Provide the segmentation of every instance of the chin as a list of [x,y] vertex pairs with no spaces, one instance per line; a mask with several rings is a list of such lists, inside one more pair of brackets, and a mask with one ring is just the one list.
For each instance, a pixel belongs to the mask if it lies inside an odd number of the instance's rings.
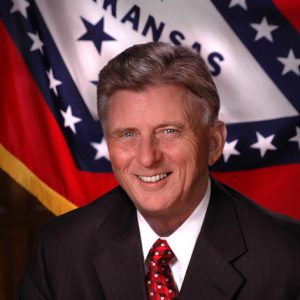
[[163,203],[159,201],[154,203],[144,201],[144,203],[143,201],[141,206],[140,203],[142,202],[138,201],[140,202],[135,202],[135,206],[139,209],[139,211],[143,214],[154,216],[158,216],[165,215],[170,213],[171,209],[170,205],[166,204],[167,203],[163,204]]

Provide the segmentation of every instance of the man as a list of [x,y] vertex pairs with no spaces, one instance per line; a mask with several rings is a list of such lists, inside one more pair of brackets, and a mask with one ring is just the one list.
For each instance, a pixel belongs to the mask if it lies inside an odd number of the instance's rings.
[[146,299],[210,299],[246,299],[265,300],[300,299],[300,225],[290,219],[273,216],[230,188],[222,185],[209,176],[208,166],[214,164],[222,152],[226,137],[224,122],[218,121],[219,103],[218,93],[203,60],[191,50],[162,43],[149,43],[131,47],[109,62],[100,73],[98,88],[98,109],[109,151],[113,170],[120,186],[91,204],[58,218],[43,228],[36,251],[29,263],[19,290],[19,299]]

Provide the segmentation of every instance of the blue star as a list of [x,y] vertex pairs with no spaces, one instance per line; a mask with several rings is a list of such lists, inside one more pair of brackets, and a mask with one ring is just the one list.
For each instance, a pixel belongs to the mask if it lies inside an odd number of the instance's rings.
[[93,42],[99,54],[101,54],[102,44],[103,41],[110,41],[117,40],[105,32],[104,31],[104,17],[96,24],[94,25],[90,23],[83,18],[81,17],[82,20],[87,30],[88,31],[77,40],[89,40]]

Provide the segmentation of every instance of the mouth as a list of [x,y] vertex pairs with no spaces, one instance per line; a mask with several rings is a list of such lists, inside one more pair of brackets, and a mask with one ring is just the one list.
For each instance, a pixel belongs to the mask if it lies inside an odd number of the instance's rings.
[[153,176],[143,176],[137,175],[138,178],[142,181],[148,183],[153,183],[158,182],[164,179],[169,175],[172,173],[160,173],[162,174],[158,174]]

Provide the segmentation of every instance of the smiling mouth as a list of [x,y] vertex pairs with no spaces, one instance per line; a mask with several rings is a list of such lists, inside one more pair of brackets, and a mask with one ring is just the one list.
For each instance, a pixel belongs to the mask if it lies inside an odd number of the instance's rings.
[[158,174],[153,176],[137,176],[141,181],[146,182],[154,183],[162,180],[167,177],[170,173],[160,173],[162,174]]

